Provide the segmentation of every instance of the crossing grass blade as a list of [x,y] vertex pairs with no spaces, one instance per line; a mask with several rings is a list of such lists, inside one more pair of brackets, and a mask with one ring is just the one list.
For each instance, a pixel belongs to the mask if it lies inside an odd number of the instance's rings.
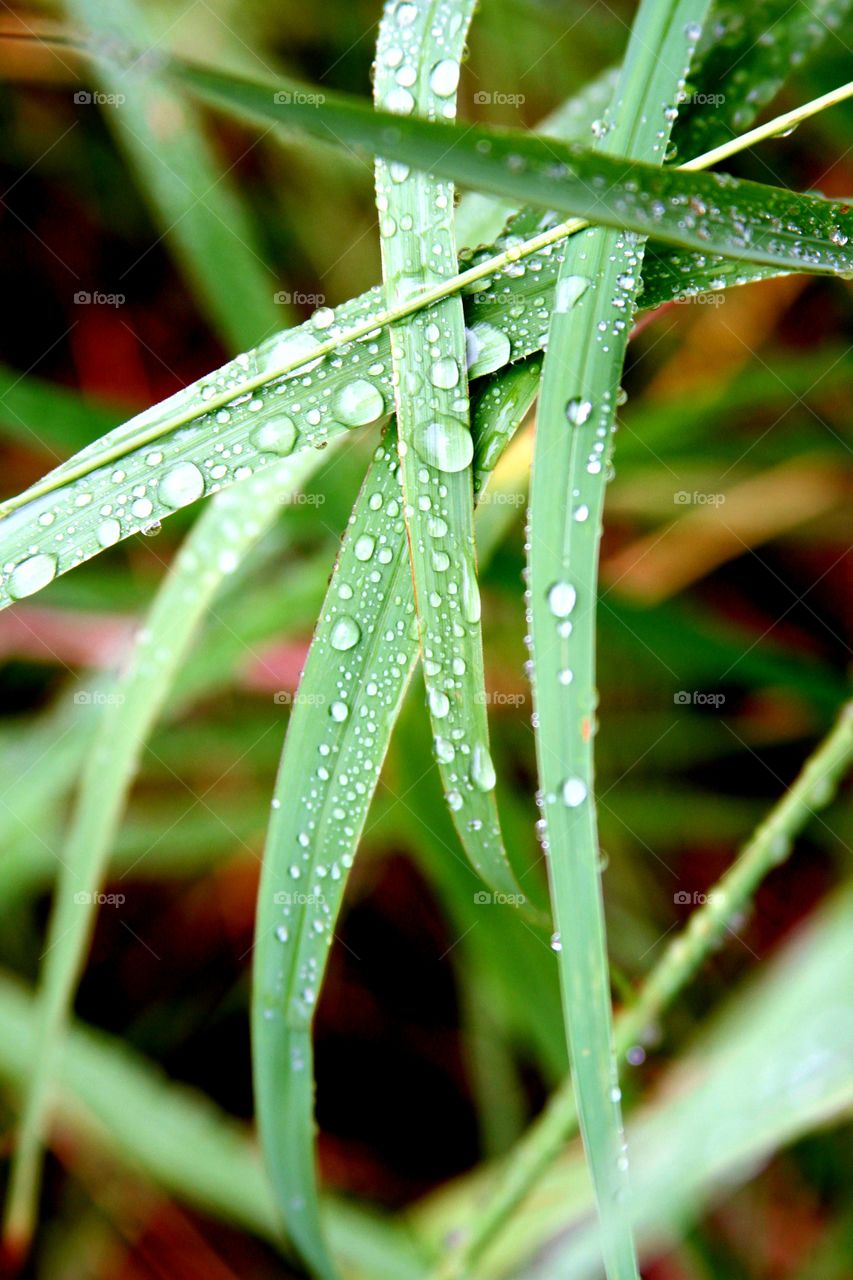
[[[570,1054],[572,1083],[600,1219],[603,1260],[609,1280],[628,1280],[639,1275],[630,1222],[627,1151],[623,1139],[617,1067],[612,1042],[612,1020],[594,788],[595,682],[595,625],[598,548],[619,385],[642,263],[643,241],[629,233],[595,227],[573,238],[558,276],[544,364],[531,489],[529,551],[537,757],[553,911],[557,930],[564,1015]],[[687,70],[707,9],[707,0],[644,0],[635,19],[621,76],[600,130],[599,147],[628,158],[661,163]]]
[[[436,756],[447,800],[464,849],[482,878],[494,891],[523,899],[504,847],[494,794],[496,776],[490,753],[484,682],[480,600],[474,547],[472,461],[474,451],[467,382],[466,336],[461,298],[452,297],[391,327],[390,335],[404,517],[412,568],[424,676]],[[404,11],[391,0],[385,6],[378,37],[374,94],[376,105],[405,114],[412,110],[429,118],[453,118],[462,55],[473,3],[436,4],[420,0]],[[386,304],[390,310],[416,292],[441,283],[457,273],[452,184],[400,169],[379,160],[375,168]],[[410,88],[401,85],[401,69],[406,70]]]
[[231,78],[195,65],[174,62],[169,64],[176,78],[211,103],[225,102],[257,123],[276,122],[313,136],[357,147],[392,161],[524,204],[532,204],[704,253],[715,253],[758,264],[808,270],[812,273],[846,275],[853,269],[853,217],[848,204],[795,193],[722,174],[686,173],[678,168],[657,168],[641,161],[628,164],[616,156],[523,133],[426,121],[369,110],[356,98],[327,94],[323,105],[305,106],[306,91],[282,92],[282,86]]
[[[388,745],[419,652],[411,572],[399,480],[396,438],[390,427],[374,458],[347,529],[297,693],[278,776],[258,899],[253,986],[252,1025],[256,1104],[263,1149],[282,1217],[298,1249],[320,1275],[335,1274],[322,1234],[317,1196],[313,1133],[312,1020],[343,895]],[[482,492],[500,448],[529,408],[539,376],[520,367],[483,398],[476,425],[478,452],[473,459],[478,493]]]
[[[724,943],[732,920],[749,907],[757,889],[768,874],[789,856],[795,839],[818,810],[829,804],[853,761],[853,703],[844,704],[832,729],[810,755],[791,787],[784,793],[737,854],[730,867],[706,896],[706,902],[692,913],[686,928],[670,939],[663,954],[646,979],[635,1000],[615,1021],[615,1038],[620,1060],[640,1041],[644,1030],[656,1021],[717,947]],[[481,1195],[473,1221],[466,1205],[459,1219],[466,1227],[436,1270],[433,1280],[464,1280],[507,1224],[512,1213],[542,1177],[577,1127],[578,1115],[571,1081],[567,1081],[552,1097],[544,1111],[510,1153],[495,1187],[483,1204]]]
[[[117,1160],[133,1177],[148,1180],[186,1205],[234,1225],[271,1244],[281,1243],[273,1200],[249,1130],[188,1085],[169,1082],[161,1068],[120,1039],[75,1021],[70,1027],[57,1098],[57,1112],[62,1131],[70,1133],[84,1146],[106,1147],[110,1161]],[[354,1280],[415,1280],[425,1269],[410,1232],[343,1202],[332,1201],[323,1206],[331,1240]],[[17,981],[4,972],[0,974],[0,1077],[13,1094],[22,1095],[38,1060],[38,1001]]]
[[275,303],[275,284],[258,251],[255,231],[236,187],[205,136],[197,110],[158,73],[156,47],[163,33],[137,0],[68,0],[68,14],[105,49],[129,46],[146,52],[128,58],[122,66],[110,57],[96,59],[96,75],[103,91],[112,99],[102,112],[184,277],[228,351],[239,351],[260,341],[282,324],[282,308]]
[[304,482],[316,465],[317,456],[307,453],[269,469],[223,495],[207,509],[187,539],[155,599],[127,669],[106,706],[84,765],[79,793],[60,861],[44,958],[39,999],[38,1053],[28,1082],[6,1209],[5,1238],[13,1255],[26,1250],[32,1229],[41,1171],[41,1143],[73,993],[82,968],[94,920],[97,896],[144,742],[160,712],[217,589],[266,532],[280,508],[282,494]]
[[[321,448],[353,428],[386,422],[393,401],[388,325],[398,314],[386,312],[376,288],[334,310],[322,308],[310,322],[277,335],[114,429],[21,493],[0,504],[0,608],[43,589],[57,577],[187,505],[302,449]],[[446,293],[477,288],[463,299],[467,325],[479,348],[467,371],[474,379],[535,353],[544,345],[557,274],[570,236],[559,228],[518,243],[516,228],[530,228],[534,214],[521,215],[491,252],[478,252],[463,274],[447,282]],[[781,270],[657,246],[641,301],[649,310],[668,301],[777,275]],[[433,299],[415,299],[398,316],[428,306]]]

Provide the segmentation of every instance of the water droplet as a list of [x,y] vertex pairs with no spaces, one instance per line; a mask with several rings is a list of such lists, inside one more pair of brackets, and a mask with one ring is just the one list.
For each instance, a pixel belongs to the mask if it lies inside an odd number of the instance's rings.
[[384,399],[376,387],[366,379],[355,379],[342,387],[334,398],[332,404],[332,411],[335,418],[347,427],[356,427],[366,425],[379,419],[385,411]]
[[592,405],[589,400],[578,397],[573,397],[566,403],[566,416],[569,422],[575,426],[581,426],[588,420],[592,411]]
[[330,643],[333,648],[339,651],[346,651],[354,647],[358,642],[361,636],[361,630],[356,620],[347,615],[343,615],[335,622],[330,635]]
[[443,737],[437,736],[434,741],[434,745],[436,758],[440,763],[447,764],[451,763],[455,756],[455,749],[452,743]]
[[428,699],[431,712],[434,717],[440,719],[446,717],[450,709],[450,703],[448,697],[443,691],[434,688],[429,690]]
[[375,540],[370,534],[362,534],[356,541],[354,548],[354,556],[360,561],[365,562],[370,560],[374,552],[375,546]]
[[9,593],[13,599],[20,599],[36,593],[51,582],[56,575],[57,563],[55,557],[47,554],[37,554],[19,563],[12,572],[9,582]]
[[555,296],[555,305],[554,309],[558,312],[567,312],[576,304],[589,287],[591,282],[588,278],[580,275],[571,275],[567,277],[558,279]]
[[550,944],[552,950],[558,953],[562,951],[562,944],[561,937],[559,932],[555,932],[551,935]]
[[488,749],[484,745],[477,743],[473,748],[470,774],[472,782],[480,790],[486,792],[490,791],[495,787],[496,781],[495,769]]
[[254,440],[259,449],[282,456],[286,456],[292,452],[297,436],[297,428],[293,421],[285,414],[275,420],[264,424],[254,436]]
[[460,71],[458,63],[452,59],[444,59],[436,64],[432,69],[429,81],[431,90],[439,97],[449,97],[456,91],[459,81]]
[[161,500],[166,506],[175,509],[188,505],[202,496],[204,492],[204,478],[198,467],[189,461],[178,465],[168,472],[160,483],[158,492]]
[[414,446],[419,456],[426,462],[445,472],[455,473],[464,470],[470,463],[473,456],[473,440],[469,430],[461,421],[447,417],[437,417],[431,421],[422,424],[414,430]]
[[99,545],[105,548],[113,545],[121,539],[121,526],[118,520],[114,519],[106,519],[100,523],[96,531],[96,535]]
[[557,582],[548,591],[548,605],[553,615],[559,618],[566,618],[572,611],[576,601],[576,590],[572,585],[566,582]]
[[509,362],[511,353],[511,346],[509,338],[504,332],[485,322],[479,322],[466,330],[467,360],[469,376],[478,377],[501,368]]
[[433,385],[441,389],[451,389],[458,385],[460,375],[459,368],[456,360],[452,357],[448,356],[435,361],[431,367],[430,376]]
[[582,779],[575,777],[570,777],[564,782],[561,793],[563,802],[567,807],[574,808],[583,803],[587,796],[587,788]]
[[332,719],[339,723],[344,722],[348,717],[349,713],[349,709],[346,703],[340,701],[336,701],[331,704],[330,711]]

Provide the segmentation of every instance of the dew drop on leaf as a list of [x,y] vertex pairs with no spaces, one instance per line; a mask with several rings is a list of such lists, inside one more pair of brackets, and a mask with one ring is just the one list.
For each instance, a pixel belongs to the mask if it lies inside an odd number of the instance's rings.
[[566,582],[557,582],[548,591],[548,603],[550,610],[555,617],[566,618],[572,611],[576,601],[576,590],[572,585]]
[[382,395],[372,383],[365,379],[355,379],[341,388],[332,402],[332,411],[335,418],[347,427],[356,427],[366,425],[375,421],[383,415],[385,407]]
[[13,599],[20,599],[36,593],[51,582],[56,575],[57,563],[55,557],[42,553],[21,561],[13,570],[9,582],[9,593]]
[[169,471],[160,482],[159,497],[166,506],[175,509],[188,505],[202,496],[204,492],[204,478],[198,467],[189,461],[178,465]]
[[359,641],[361,634],[359,624],[350,616],[344,615],[335,622],[330,635],[330,643],[333,648],[339,651],[346,651],[354,647]]

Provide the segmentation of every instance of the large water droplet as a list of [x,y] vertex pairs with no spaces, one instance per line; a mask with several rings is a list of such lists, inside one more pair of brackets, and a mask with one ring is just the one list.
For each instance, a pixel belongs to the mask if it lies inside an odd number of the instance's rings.
[[578,807],[587,798],[587,788],[582,779],[575,777],[569,777],[564,783],[561,791],[563,803],[570,808]]
[[346,651],[354,647],[360,639],[361,631],[358,622],[348,615],[343,615],[335,622],[330,635],[330,643],[333,648],[339,651]]
[[414,446],[421,459],[442,471],[453,473],[464,470],[471,462],[473,455],[473,441],[470,431],[461,421],[447,417],[437,417],[431,421],[422,424],[414,430]]
[[434,688],[429,691],[428,699],[431,712],[435,718],[441,719],[447,716],[450,708],[450,703],[448,697],[443,691]]
[[436,64],[432,69],[429,81],[431,90],[439,97],[449,97],[456,91],[459,81],[460,70],[458,63],[452,59],[444,59]]
[[492,790],[496,783],[496,772],[489,751],[484,745],[477,743],[473,749],[470,773],[471,779],[475,786],[482,791],[487,792]]
[[577,598],[575,588],[567,582],[557,582],[548,591],[548,605],[553,615],[559,618],[565,618],[572,612]]
[[588,278],[580,275],[572,275],[558,279],[555,296],[555,311],[560,312],[570,311],[589,287],[591,282]]
[[577,426],[583,425],[589,418],[592,411],[592,405],[589,400],[578,397],[573,397],[566,403],[566,417],[571,424]]
[[57,563],[55,557],[47,554],[38,554],[19,563],[12,572],[9,582],[9,593],[13,599],[20,599],[36,593],[51,582],[56,575]]
[[509,363],[511,352],[510,339],[504,332],[485,322],[478,322],[466,331],[468,375],[475,378],[494,371]]
[[459,369],[456,359],[448,356],[435,361],[431,367],[430,376],[433,385],[441,389],[451,389],[459,383]]
[[275,420],[264,424],[256,434],[254,438],[259,449],[282,456],[286,456],[292,452],[297,436],[297,428],[293,421],[285,414]]
[[204,492],[204,478],[198,467],[189,461],[178,465],[168,472],[160,483],[158,492],[161,500],[166,506],[175,509],[188,505],[202,496]]
[[96,531],[96,535],[99,545],[105,548],[113,545],[121,539],[121,525],[117,519],[106,519],[100,523]]
[[366,379],[354,379],[339,390],[332,402],[332,411],[335,418],[346,426],[351,427],[363,426],[375,421],[383,415],[385,408],[383,397],[376,387]]

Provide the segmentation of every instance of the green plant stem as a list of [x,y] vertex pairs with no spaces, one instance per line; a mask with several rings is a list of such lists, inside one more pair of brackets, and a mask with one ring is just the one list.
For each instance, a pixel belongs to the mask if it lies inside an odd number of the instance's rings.
[[41,1144],[62,1049],[64,1030],[96,914],[95,895],[104,878],[107,862],[142,749],[217,590],[268,529],[280,509],[282,494],[302,484],[319,464],[319,455],[304,454],[267,470],[222,495],[208,507],[187,538],[155,598],[136,642],[131,661],[102,717],[83,772],[55,887],[38,1001],[38,1051],[27,1088],[5,1213],[4,1237],[13,1256],[26,1253],[32,1232],[41,1171]]
[[[78,462],[73,461],[0,505],[1,517],[71,481],[118,460],[130,452],[160,439],[165,435],[200,418],[232,404],[235,398],[263,387],[274,379],[297,374],[308,364],[334,352],[339,346],[365,337],[374,330],[392,325],[501,271],[506,267],[554,245],[588,226],[584,218],[572,217],[479,262],[455,276],[419,291],[406,301],[370,313],[367,317],[312,347],[310,354],[292,355],[279,361],[268,360],[260,373],[240,379],[240,385],[201,401],[185,404],[148,426],[130,430],[112,447]],[[747,147],[777,135],[785,127],[781,122],[794,113],[787,113],[694,159],[680,168],[699,171]],[[853,95],[853,81],[796,109],[797,123]]]
[[[614,1038],[617,1054],[622,1060],[648,1027],[652,1026],[730,930],[731,920],[748,907],[752,896],[764,878],[788,857],[795,837],[814,813],[828,803],[853,760],[853,699],[844,705],[834,727],[803,765],[799,775],[748,840],[733,863],[690,918],[683,930],[670,940],[660,961],[646,978],[634,1003],[615,1019]],[[504,1162],[499,1181],[485,1208],[465,1232],[465,1237],[432,1273],[431,1280],[466,1280],[487,1247],[494,1242],[507,1220],[562,1149],[578,1123],[572,1086],[568,1081],[555,1092],[546,1107]]]

